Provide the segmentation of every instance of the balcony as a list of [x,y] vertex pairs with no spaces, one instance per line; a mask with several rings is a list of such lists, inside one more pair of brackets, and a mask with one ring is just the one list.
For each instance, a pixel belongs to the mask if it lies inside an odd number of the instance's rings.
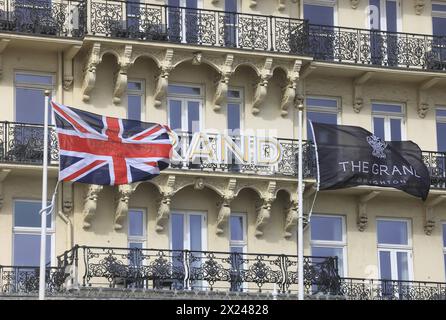
[[280,53],[310,57],[318,61],[380,67],[445,72],[446,68],[446,37],[329,26],[314,25],[305,20],[280,17],[209,10],[113,0],[102,1],[98,0],[0,0],[0,31],[9,32],[82,38],[89,35],[94,36],[161,42],[199,46],[230,48]]
[[[193,140],[192,133],[178,133],[175,150],[177,159],[171,160],[170,169],[208,172],[242,174],[249,174],[297,178],[297,164],[298,140],[277,138],[280,156],[278,163],[271,165],[263,165],[253,162],[238,163],[234,160],[218,162],[203,160],[203,158],[193,162],[180,160],[188,158],[187,151]],[[41,165],[43,158],[43,125],[38,125],[9,122],[0,122],[0,163],[9,163],[21,165]],[[422,151],[423,159],[431,175],[431,188],[436,189],[446,189],[446,153],[440,152]],[[304,154],[303,177],[309,179],[314,179],[316,175],[316,160],[314,148],[309,142],[304,142],[303,156]],[[50,165],[58,165],[58,155],[57,136],[53,128],[49,129],[49,152],[48,157]],[[233,137],[235,143],[244,139],[246,145],[254,145],[255,149],[259,149],[261,157],[269,157],[273,151],[270,145],[255,145],[257,137]],[[210,135],[209,143],[214,152],[219,142]]]

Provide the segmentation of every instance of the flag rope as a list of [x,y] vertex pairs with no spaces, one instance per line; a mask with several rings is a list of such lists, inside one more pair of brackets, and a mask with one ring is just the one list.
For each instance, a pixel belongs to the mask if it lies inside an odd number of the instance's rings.
[[50,204],[44,208],[39,211],[39,213],[40,215],[44,213],[45,211],[47,215],[48,215],[52,213],[55,205],[55,201],[59,184],[60,181],[57,181],[54,192],[52,196],[52,199]]

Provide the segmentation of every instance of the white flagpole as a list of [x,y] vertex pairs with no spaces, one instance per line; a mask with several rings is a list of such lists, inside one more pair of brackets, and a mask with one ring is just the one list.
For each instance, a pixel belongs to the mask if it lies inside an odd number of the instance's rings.
[[44,122],[44,137],[43,160],[42,185],[42,209],[40,213],[41,215],[41,230],[40,253],[40,263],[39,286],[39,300],[45,300],[45,282],[46,260],[46,236],[47,214],[47,178],[48,156],[48,115],[49,99],[50,91],[45,89],[45,99]]
[[303,243],[303,158],[302,142],[303,128],[303,105],[301,102],[298,107],[298,139],[299,137],[298,144],[298,228],[297,232],[298,234],[298,241],[297,245],[298,249],[298,300],[304,300],[304,265],[303,250],[304,252]]

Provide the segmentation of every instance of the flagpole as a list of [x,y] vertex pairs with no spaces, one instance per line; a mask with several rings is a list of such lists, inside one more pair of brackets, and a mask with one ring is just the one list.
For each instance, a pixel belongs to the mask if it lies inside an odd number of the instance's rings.
[[39,300],[45,300],[45,286],[46,252],[46,236],[47,214],[47,178],[48,156],[48,115],[49,99],[50,91],[45,89],[45,98],[44,121],[44,135],[43,158],[42,185],[42,201],[41,206],[42,206],[40,214],[41,214],[41,230],[40,253],[40,263],[39,286]]
[[298,249],[298,300],[304,300],[304,265],[303,250],[304,252],[303,243],[303,152],[302,148],[303,122],[303,104],[299,102],[298,109],[298,172],[298,231],[297,229],[298,237],[298,241],[297,245]]

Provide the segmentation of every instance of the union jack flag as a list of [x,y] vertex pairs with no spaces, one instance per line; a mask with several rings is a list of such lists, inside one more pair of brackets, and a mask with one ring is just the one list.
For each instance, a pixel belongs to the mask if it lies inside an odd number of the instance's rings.
[[117,185],[152,179],[168,166],[172,145],[168,134],[169,128],[159,124],[103,116],[69,107],[51,101],[55,117],[59,146],[59,181],[75,181],[85,183],[103,185]]

